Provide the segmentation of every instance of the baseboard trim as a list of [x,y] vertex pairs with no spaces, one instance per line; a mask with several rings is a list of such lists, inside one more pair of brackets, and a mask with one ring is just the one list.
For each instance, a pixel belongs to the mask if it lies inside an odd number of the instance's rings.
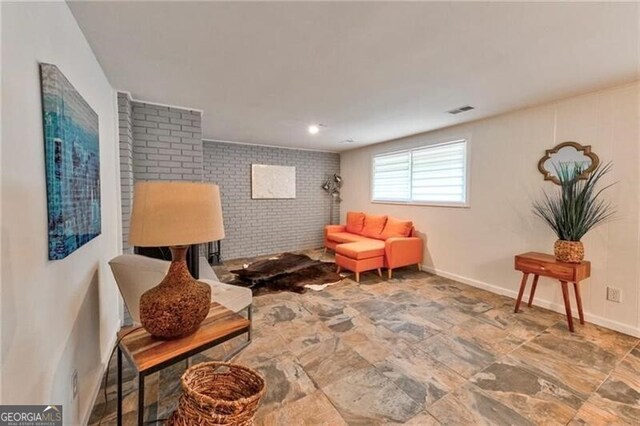
[[[478,288],[494,293],[513,298],[515,300],[517,297],[517,291],[503,288],[481,281],[466,277],[439,269],[423,265],[422,269],[427,272],[463,283]],[[640,337],[640,329],[587,312],[585,312],[585,321],[607,328],[635,337]],[[560,313],[565,315],[565,310],[564,305],[549,301],[545,299],[538,298],[534,300],[534,305]]]
[[[112,351],[115,346],[117,342],[117,335],[115,332],[109,346],[109,357],[106,362],[102,363],[100,369],[100,373],[95,384],[94,383],[92,394],[90,399],[90,403],[82,417],[83,421],[81,424],[88,425],[92,411],[96,401],[101,388],[102,383],[102,379],[104,375],[107,370],[111,356]],[[116,330],[120,330],[120,324],[117,325]]]

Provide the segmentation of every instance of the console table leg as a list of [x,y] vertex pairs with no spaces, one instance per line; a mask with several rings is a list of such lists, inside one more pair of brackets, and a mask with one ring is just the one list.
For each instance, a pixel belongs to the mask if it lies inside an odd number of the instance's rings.
[[571,309],[567,281],[561,281],[562,290],[567,319],[569,330],[574,333],[574,329]]
[[250,323],[249,326],[248,337],[248,341],[251,342],[252,340],[252,315],[253,317],[252,308],[252,304],[250,304],[247,308],[247,319],[248,319]]
[[531,307],[534,299],[535,292],[536,290],[539,277],[539,275],[534,275],[534,277],[530,294],[528,302],[528,307]]
[[579,282],[574,282],[573,285],[574,285],[574,289],[579,316],[580,322],[580,324],[584,324],[584,316],[583,312],[581,296],[579,288]]
[[138,426],[144,426],[144,375],[139,373],[138,378]]
[[122,351],[118,345],[117,352],[117,426],[122,426],[122,415],[123,417],[122,408],[122,366],[123,356]]
[[526,285],[528,279],[529,273],[523,273],[523,277],[521,283],[516,304],[514,311],[514,313],[518,313],[521,302]]

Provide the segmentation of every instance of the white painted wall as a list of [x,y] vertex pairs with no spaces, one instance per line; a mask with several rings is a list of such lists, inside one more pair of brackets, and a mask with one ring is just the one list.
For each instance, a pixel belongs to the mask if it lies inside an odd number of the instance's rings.
[[[119,324],[119,295],[106,262],[120,252],[119,182],[117,136],[116,95],[65,2],[50,3],[2,3],[2,155],[1,159],[2,195],[2,312],[1,379],[3,404],[63,404],[65,424],[81,424],[86,417],[105,362],[110,352]],[[102,234],[63,260],[47,261],[47,215],[43,133],[38,62],[55,63],[99,115],[100,139],[102,215]],[[72,372],[76,368],[79,374],[79,399],[72,400]]]
[[[0,323],[0,404],[3,400],[3,389],[1,373],[1,368],[3,365],[3,353],[4,351],[1,343],[2,341],[2,326]],[[2,305],[3,307],[2,298],[2,263],[0,260],[0,321],[2,318]],[[2,216],[2,195],[3,192],[2,175],[0,171],[0,230],[1,232]],[[2,129],[2,95],[0,90],[0,129]],[[2,133],[0,130],[0,167],[2,164]],[[3,72],[2,61],[2,56],[0,53],[0,81],[2,81]],[[2,234],[0,237],[0,256],[3,252],[3,241]],[[0,4],[0,27],[2,20],[2,8]],[[2,44],[2,31],[0,31],[0,47]]]
[[[586,257],[592,261],[592,277],[582,285],[585,312],[587,320],[640,337],[640,251],[639,247],[640,143],[640,83],[636,83],[568,99],[483,120],[346,152],[341,155],[341,172],[344,179],[342,215],[351,209],[412,219],[419,230],[427,235],[425,266],[439,274],[500,293],[515,297],[521,276],[513,270],[513,255],[530,250],[550,252],[555,239],[553,233],[531,213],[531,202],[540,195],[542,189],[555,190],[555,184],[543,181],[536,165],[546,149],[564,141],[574,141],[591,146],[603,162],[613,161],[614,167],[609,181],[620,181],[607,195],[617,206],[617,220],[594,230],[585,237]],[[376,153],[462,138],[470,139],[471,183],[470,208],[451,208],[370,203],[371,156]],[[537,304],[563,312],[561,291],[557,282],[542,278],[537,293]],[[622,304],[606,301],[606,285],[622,288]]]

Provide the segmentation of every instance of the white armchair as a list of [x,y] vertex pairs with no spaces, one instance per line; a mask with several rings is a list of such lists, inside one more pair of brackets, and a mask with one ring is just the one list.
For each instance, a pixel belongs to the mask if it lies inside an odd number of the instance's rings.
[[[112,259],[109,264],[127,308],[135,324],[140,324],[139,305],[140,298],[144,292],[159,284],[166,275],[171,262],[133,254],[123,254]],[[212,293],[212,300],[237,313],[246,310],[246,316],[251,322],[252,316],[252,293],[250,289],[223,283],[219,281],[214,272],[204,257],[200,257],[200,277],[198,281],[211,285]],[[232,356],[245,346],[241,346],[228,357]],[[248,342],[251,342],[251,330],[248,334]]]

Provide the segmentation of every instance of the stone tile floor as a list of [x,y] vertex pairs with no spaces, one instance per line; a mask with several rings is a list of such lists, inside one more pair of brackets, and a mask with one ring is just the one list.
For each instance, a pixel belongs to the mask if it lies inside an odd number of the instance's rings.
[[[523,307],[521,313],[513,314],[514,300],[411,268],[399,269],[392,280],[381,279],[374,273],[363,273],[360,285],[349,279],[320,292],[264,294],[254,298],[254,342],[233,360],[255,368],[265,376],[268,388],[256,418],[258,425],[320,425],[405,423],[413,425],[462,424],[528,425],[533,424],[640,424],[640,347],[638,339],[592,325],[577,326],[576,333],[569,334],[564,316],[544,309]],[[186,367],[182,363],[147,378],[147,419],[165,418],[173,411],[179,394],[179,377]],[[115,424],[115,369],[112,365],[108,384],[106,411],[102,392],[95,405],[90,424],[97,424],[102,413],[107,412],[101,424]],[[135,424],[136,397],[134,373],[128,368],[125,372],[125,424]],[[239,342],[230,342],[193,360],[219,359]],[[245,261],[240,260],[215,269],[222,281],[232,278],[227,272]],[[311,256],[320,257],[322,252],[314,251]]]

